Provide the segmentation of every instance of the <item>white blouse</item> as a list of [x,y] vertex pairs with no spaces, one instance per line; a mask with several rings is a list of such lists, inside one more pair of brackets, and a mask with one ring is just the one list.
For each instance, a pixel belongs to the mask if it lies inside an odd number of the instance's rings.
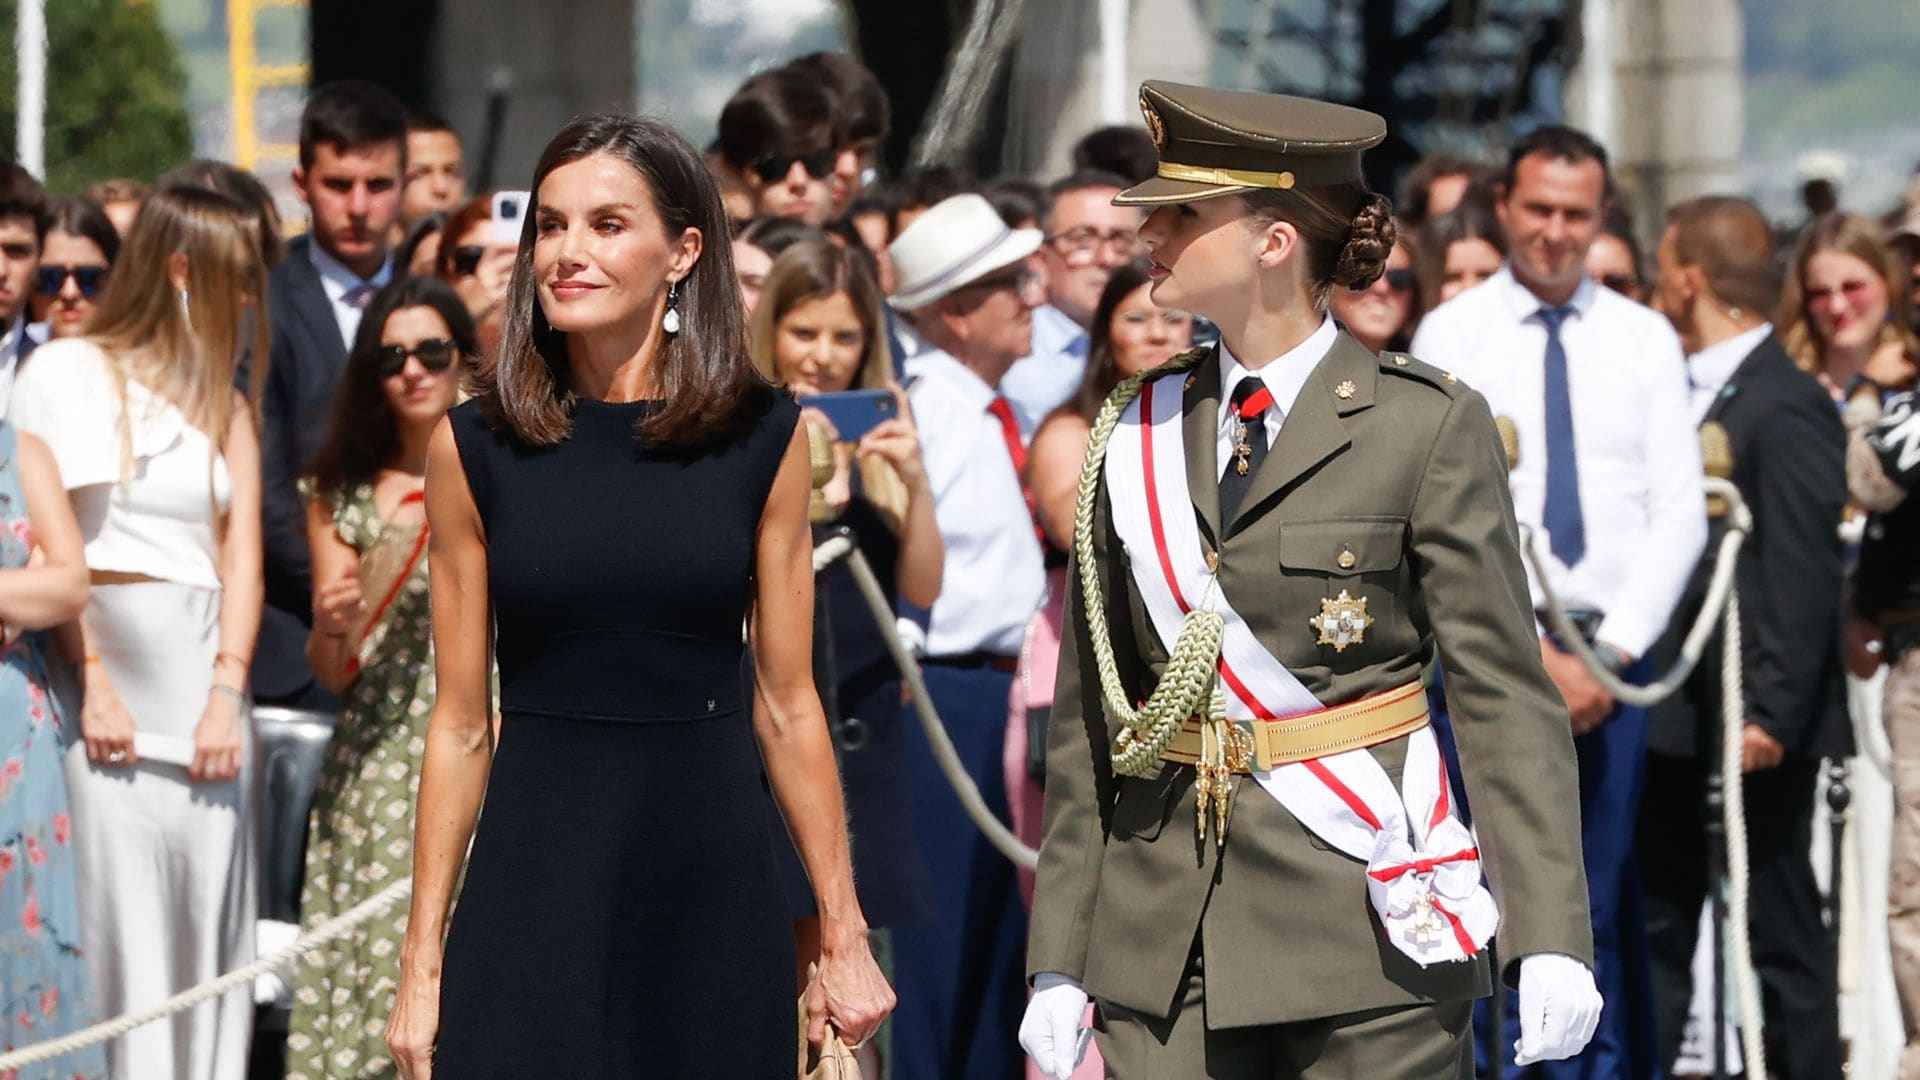
[[[33,433],[50,446],[82,528],[87,566],[93,570],[140,574],[192,586],[219,589],[217,524],[227,511],[231,495],[231,474],[206,433],[193,426],[180,409],[130,378],[125,385],[125,409],[105,352],[91,342],[69,337],[39,346],[18,372],[8,416],[19,429]],[[131,469],[127,468],[128,431],[122,417],[130,419]]]

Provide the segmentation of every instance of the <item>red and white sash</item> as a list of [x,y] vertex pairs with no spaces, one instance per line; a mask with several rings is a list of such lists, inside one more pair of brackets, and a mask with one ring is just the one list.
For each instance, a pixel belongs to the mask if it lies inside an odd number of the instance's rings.
[[[1453,811],[1445,768],[1431,726],[1410,735],[1400,790],[1368,750],[1356,749],[1253,774],[1258,784],[1322,841],[1367,865],[1368,895],[1394,946],[1423,966],[1468,959],[1483,947],[1499,923],[1494,901],[1482,882],[1475,839]],[[1224,619],[1224,641],[1218,667],[1229,719],[1282,719],[1326,707],[1257,638],[1223,593],[1210,570],[1187,488],[1182,431],[1182,374],[1171,374],[1146,383],[1113,431],[1106,460],[1106,477],[1115,529],[1129,554],[1134,582],[1162,642],[1171,649],[1189,608],[1215,611]],[[1302,634],[1310,631],[1305,613],[1298,620]]]

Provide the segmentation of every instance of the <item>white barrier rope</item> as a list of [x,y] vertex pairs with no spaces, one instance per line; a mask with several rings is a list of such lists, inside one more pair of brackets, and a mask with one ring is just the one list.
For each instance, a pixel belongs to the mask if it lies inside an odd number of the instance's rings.
[[1702,479],[1706,494],[1725,501],[1728,526],[1719,546],[1706,597],[1695,622],[1684,640],[1678,661],[1660,680],[1642,688],[1625,682],[1607,669],[1584,639],[1554,591],[1530,537],[1522,546],[1542,590],[1548,622],[1563,648],[1580,658],[1590,673],[1615,700],[1638,707],[1649,707],[1671,696],[1692,675],[1718,623],[1723,630],[1721,771],[1723,795],[1722,808],[1727,854],[1727,906],[1732,970],[1747,1077],[1762,1080],[1766,1077],[1761,1003],[1752,965],[1749,907],[1750,864],[1744,815],[1743,754],[1745,717],[1739,613],[1734,577],[1740,550],[1753,528],[1752,515],[1737,487],[1727,479],[1709,476]]
[[881,636],[909,688],[914,705],[938,765],[975,825],[999,852],[1020,867],[1031,870],[1037,866],[1038,851],[1024,844],[989,808],[962,762],[932,704],[918,665],[905,648],[894,628],[894,612],[871,568],[849,535],[835,535],[816,549],[816,570],[836,559],[845,558],[860,591],[879,624]]
[[[408,875],[342,914],[314,928],[296,941],[245,966],[177,994],[148,1008],[105,1021],[60,1038],[0,1055],[0,1075],[117,1038],[144,1025],[194,1007],[206,1001],[251,985],[261,975],[285,968],[303,956],[335,942],[411,895],[414,880]],[[996,848],[1017,864],[1030,868],[1037,864],[1037,852],[1025,846],[991,813],[965,769],[930,702],[916,664],[899,641],[892,614],[873,572],[848,535],[830,537],[813,551],[814,572],[847,558],[858,586],[880,622],[883,637],[907,680],[935,755],[968,812]]]
[[31,1065],[46,1062],[81,1049],[116,1038],[146,1024],[197,1006],[207,1000],[250,986],[261,975],[284,968],[307,953],[315,951],[347,935],[362,924],[387,912],[393,905],[411,895],[413,884],[411,876],[397,881],[341,915],[315,928],[297,941],[218,978],[179,993],[154,1006],[88,1027],[64,1037],[0,1055],[0,1075]]

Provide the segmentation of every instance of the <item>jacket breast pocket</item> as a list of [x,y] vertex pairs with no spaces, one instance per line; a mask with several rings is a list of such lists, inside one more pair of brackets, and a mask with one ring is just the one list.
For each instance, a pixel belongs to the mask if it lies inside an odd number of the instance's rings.
[[1397,597],[1410,587],[1406,575],[1405,555],[1408,527],[1406,518],[1394,516],[1367,516],[1328,520],[1283,522],[1280,530],[1279,559],[1284,576],[1292,580],[1319,578],[1324,592],[1316,614],[1317,645],[1328,659],[1341,654],[1350,659],[1356,646],[1362,655],[1377,655],[1382,647],[1389,648],[1398,611]]

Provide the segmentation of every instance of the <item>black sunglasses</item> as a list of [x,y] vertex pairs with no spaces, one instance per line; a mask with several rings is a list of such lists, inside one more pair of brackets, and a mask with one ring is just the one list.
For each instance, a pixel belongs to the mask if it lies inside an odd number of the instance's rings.
[[453,363],[458,354],[458,348],[454,342],[443,338],[425,339],[412,347],[401,345],[382,345],[372,352],[381,378],[390,378],[402,373],[410,356],[418,359],[430,373],[444,372]]
[[759,159],[749,167],[766,183],[772,183],[785,178],[796,161],[802,165],[810,177],[816,180],[826,179],[832,175],[833,168],[838,156],[838,152],[833,147],[805,154],[770,155]]
[[468,276],[476,273],[480,262],[485,255],[486,249],[483,245],[464,245],[454,247],[450,253],[452,268],[457,275]]
[[48,297],[58,296],[70,275],[75,279],[82,294],[90,298],[96,296],[103,287],[109,267],[100,266],[75,266],[44,264],[38,268],[38,290],[41,295]]
[[1417,286],[1417,273],[1411,269],[1400,268],[1386,270],[1384,276],[1386,282],[1391,289],[1397,292],[1410,292]]
[[1601,276],[1600,281],[1602,285],[1616,292],[1630,295],[1637,292],[1641,284],[1638,276],[1626,274],[1608,274]]

